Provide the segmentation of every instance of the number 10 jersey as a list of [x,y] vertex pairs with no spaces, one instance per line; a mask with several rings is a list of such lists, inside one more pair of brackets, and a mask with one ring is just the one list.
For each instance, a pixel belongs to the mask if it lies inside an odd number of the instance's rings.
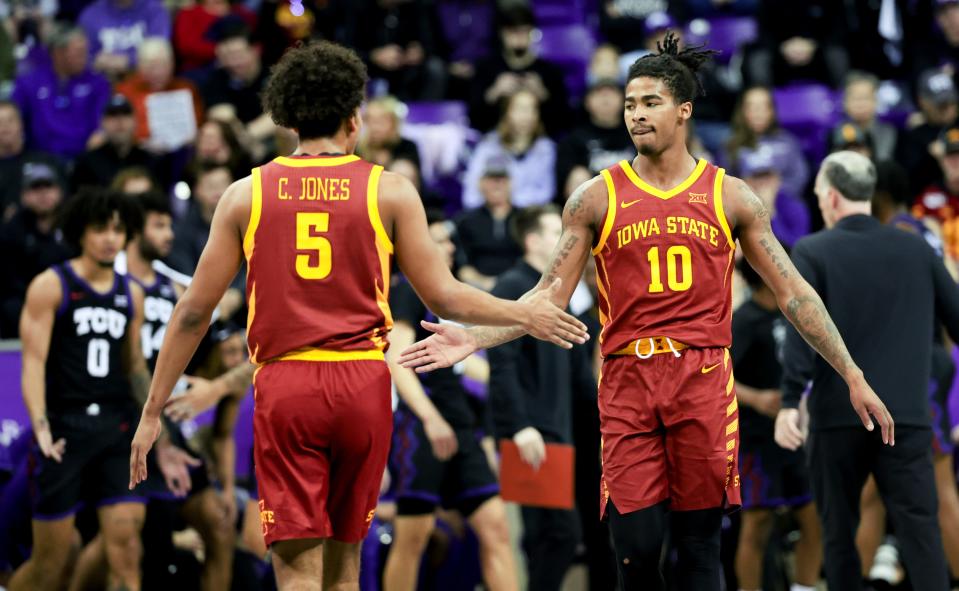
[[603,327],[600,339],[603,356],[609,356],[639,338],[668,337],[692,347],[729,347],[731,340],[731,287],[735,245],[722,205],[723,170],[701,160],[686,180],[670,190],[657,189],[641,179],[626,160],[601,171],[608,193],[608,208],[600,237],[593,251],[596,262],[600,317]]
[[387,335],[392,326],[388,295],[393,245],[380,220],[377,202],[381,168],[350,154],[346,156],[284,156],[253,170],[251,216],[242,244],[247,261],[248,341],[252,362],[260,363],[283,358],[327,361],[380,358],[388,345]]

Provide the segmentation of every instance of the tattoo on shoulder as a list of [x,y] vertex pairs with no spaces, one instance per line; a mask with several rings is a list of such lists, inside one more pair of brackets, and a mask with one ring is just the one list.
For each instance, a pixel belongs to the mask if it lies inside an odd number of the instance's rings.
[[739,197],[742,202],[750,211],[756,219],[763,219],[768,220],[769,216],[768,210],[765,206],[762,201],[742,179],[735,179],[735,192]]

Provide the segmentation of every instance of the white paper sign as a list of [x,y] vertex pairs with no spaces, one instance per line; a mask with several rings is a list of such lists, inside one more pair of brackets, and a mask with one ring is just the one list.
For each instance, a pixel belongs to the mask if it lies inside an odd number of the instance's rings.
[[197,133],[197,125],[192,94],[189,90],[183,89],[172,91],[160,92],[149,94],[146,99],[147,118],[151,136],[151,143],[173,150],[193,141]]

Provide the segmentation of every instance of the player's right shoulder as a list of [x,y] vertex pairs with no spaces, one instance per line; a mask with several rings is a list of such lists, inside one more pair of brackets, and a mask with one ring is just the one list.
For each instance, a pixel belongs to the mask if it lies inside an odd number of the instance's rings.
[[28,287],[26,295],[25,304],[33,306],[55,308],[59,307],[62,301],[64,288],[61,277],[52,267],[42,272],[33,279]]
[[602,175],[597,175],[584,182],[576,188],[567,200],[563,210],[564,221],[571,223],[577,223],[597,227],[605,219],[608,208],[609,193],[606,181]]

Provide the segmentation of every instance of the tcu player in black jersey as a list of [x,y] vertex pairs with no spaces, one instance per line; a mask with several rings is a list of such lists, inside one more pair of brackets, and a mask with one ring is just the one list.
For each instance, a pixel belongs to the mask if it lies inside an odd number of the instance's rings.
[[136,213],[120,195],[99,190],[84,191],[63,208],[63,236],[79,252],[80,256],[42,272],[29,286],[20,322],[22,346],[22,391],[37,441],[31,456],[31,487],[33,546],[31,558],[15,572],[8,589],[21,591],[61,589],[72,550],[75,514],[84,503],[96,506],[107,556],[109,589],[140,589],[140,533],[144,517],[143,500],[127,489],[128,450],[137,422],[138,405],[134,397],[145,401],[150,378],[140,347],[139,332],[143,315],[143,291],[113,270],[114,259],[127,241],[127,228],[135,225]]
[[[165,466],[158,466],[157,462],[165,452],[150,455],[151,474],[143,488],[149,500],[143,542],[150,549],[144,563],[144,573],[150,575],[156,569],[164,569],[173,559],[172,533],[177,523],[183,523],[195,529],[201,536],[204,547],[204,563],[201,581],[204,591],[230,589],[235,531],[232,521],[235,517],[235,503],[228,505],[210,483],[206,467],[191,451],[177,424],[166,420],[164,426],[172,445],[191,454],[191,468],[183,479],[168,477]],[[173,307],[186,287],[163,272],[157,272],[153,263],[169,255],[173,241],[172,214],[167,197],[159,193],[150,192],[130,197],[139,207],[142,225],[126,245],[126,271],[130,279],[144,291],[144,317],[140,331],[141,348],[148,367],[152,373]],[[96,587],[106,567],[106,559],[100,534],[85,550],[77,567],[77,579],[84,581],[78,588]],[[208,387],[206,380],[189,378],[201,388]],[[230,499],[235,492],[229,490]]]

